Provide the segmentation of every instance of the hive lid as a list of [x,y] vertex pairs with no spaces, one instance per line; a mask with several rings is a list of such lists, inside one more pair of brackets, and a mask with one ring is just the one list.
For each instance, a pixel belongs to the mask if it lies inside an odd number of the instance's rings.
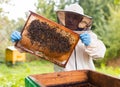
[[18,50],[13,46],[9,46],[5,49],[14,50]]
[[29,16],[21,33],[21,39],[14,45],[17,47],[27,52],[35,55],[40,57],[41,58],[49,61],[62,67],[65,67],[72,52],[79,39],[79,35],[73,32],[69,29],[61,25],[46,18],[35,13],[31,12]]

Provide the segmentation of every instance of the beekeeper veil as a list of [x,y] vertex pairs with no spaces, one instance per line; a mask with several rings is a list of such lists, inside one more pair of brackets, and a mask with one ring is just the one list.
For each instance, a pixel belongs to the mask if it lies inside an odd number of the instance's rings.
[[72,4],[68,6],[66,6],[64,10],[58,10],[57,13],[58,23],[63,25],[68,28],[72,30],[76,30],[74,31],[81,30],[79,31],[84,30],[85,30],[89,28],[91,26],[92,22],[92,18],[86,15],[84,15],[84,11],[82,7],[80,5],[76,4]]

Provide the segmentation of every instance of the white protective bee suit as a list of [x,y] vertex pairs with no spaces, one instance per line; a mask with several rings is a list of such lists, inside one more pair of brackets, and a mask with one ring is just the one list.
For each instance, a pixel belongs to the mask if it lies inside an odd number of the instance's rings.
[[[67,63],[65,68],[63,68],[57,65],[54,65],[54,69],[56,72],[63,71],[78,70],[86,69],[89,70],[95,70],[95,67],[93,61],[94,59],[98,59],[103,58],[105,54],[106,48],[103,42],[97,38],[97,35],[90,30],[86,31],[84,31],[89,33],[91,38],[91,42],[89,46],[85,46],[84,43],[81,42],[81,40],[79,40],[74,50]],[[72,11],[80,14],[84,14],[82,7],[81,7],[77,4],[73,4],[71,5],[66,8],[65,7],[65,11]],[[80,31],[74,31],[79,34],[82,32]]]

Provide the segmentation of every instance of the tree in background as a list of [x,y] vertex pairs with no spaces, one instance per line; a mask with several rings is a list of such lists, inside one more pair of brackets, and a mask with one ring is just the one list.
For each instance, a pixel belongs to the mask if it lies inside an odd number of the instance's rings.
[[64,9],[65,6],[70,4],[74,2],[70,0],[38,0],[38,3],[36,5],[36,12],[41,15],[43,15],[43,16],[56,22],[57,21],[56,18],[56,10],[60,9]]
[[0,5],[1,3],[0,8],[0,17],[4,14],[6,13],[4,12],[3,9],[1,5],[3,4],[7,4],[10,0],[0,0]]
[[107,46],[107,48],[106,59],[110,58],[111,59],[119,58],[120,56],[120,38],[119,40],[120,34],[119,30],[120,26],[120,14],[119,16],[120,12],[119,8],[120,10],[120,5],[109,5],[110,12],[111,16],[110,16],[108,21],[109,25],[108,27],[108,31],[105,38],[106,42],[105,42]]
[[36,5],[36,12],[41,15],[54,21],[55,21],[55,17],[54,19],[55,15],[54,9],[55,3],[53,0],[46,0],[48,1],[44,0],[38,0],[38,3]]

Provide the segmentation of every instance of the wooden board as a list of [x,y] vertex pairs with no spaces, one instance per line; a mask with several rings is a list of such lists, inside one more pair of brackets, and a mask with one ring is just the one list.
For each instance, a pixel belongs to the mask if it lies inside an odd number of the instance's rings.
[[79,72],[81,71],[71,71],[67,72],[58,72],[54,73],[44,74],[30,75],[29,78],[30,78],[35,82],[41,86],[49,86],[49,87],[53,86],[62,85],[60,86],[67,84],[65,85],[70,84],[75,84],[85,82],[88,80],[87,73],[86,71],[82,72],[83,71]]
[[89,82],[98,86],[99,87],[120,87],[120,78],[118,78],[108,75],[97,72],[89,71],[88,75],[89,77]]

